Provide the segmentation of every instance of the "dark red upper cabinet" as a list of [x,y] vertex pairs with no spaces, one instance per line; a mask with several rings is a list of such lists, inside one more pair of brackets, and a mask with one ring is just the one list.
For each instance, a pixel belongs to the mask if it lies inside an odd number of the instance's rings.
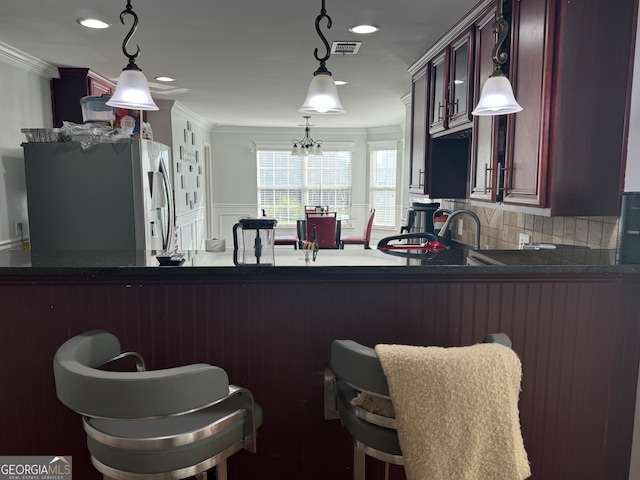
[[429,126],[429,133],[434,134],[462,125],[471,126],[471,116],[473,93],[474,52],[473,29],[468,29],[429,62],[431,76],[430,91]]
[[[492,116],[478,116],[473,118],[473,133],[471,163],[470,170],[471,174],[469,198],[492,202],[498,201],[500,192],[500,180],[503,170],[501,166],[504,161],[504,129],[502,130],[501,143],[498,138],[500,119]],[[476,22],[475,41],[476,72],[475,77],[475,103],[479,99],[482,86],[493,71],[492,51],[495,43],[495,35],[492,28],[495,20],[496,8],[492,7]],[[498,157],[500,152],[503,157]]]
[[412,82],[411,127],[410,173],[409,190],[411,193],[426,194],[427,168],[427,142],[428,138],[427,127],[427,112],[428,108],[427,103],[428,79],[429,77],[427,69],[424,68],[413,76]]
[[103,94],[107,94],[111,95],[115,90],[115,85],[112,81],[101,75],[87,68],[67,68],[59,67],[60,78],[51,80],[52,104],[53,122],[56,127],[62,126],[62,122],[66,121],[79,124],[83,122],[80,99],[85,96],[99,96]]
[[507,116],[507,142],[504,203],[546,208],[551,216],[617,216],[625,161],[626,135],[635,21],[636,1],[617,2],[614,15],[608,2],[601,0],[583,0],[576,2],[553,0],[528,0],[513,2],[512,23],[513,27],[510,74],[517,100],[523,108],[522,112]]

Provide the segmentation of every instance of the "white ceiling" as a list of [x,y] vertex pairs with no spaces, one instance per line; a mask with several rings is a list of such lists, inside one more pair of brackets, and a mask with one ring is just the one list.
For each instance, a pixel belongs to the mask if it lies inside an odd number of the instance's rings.
[[[318,64],[313,55],[315,47],[323,57],[325,49],[315,30],[315,18],[320,12],[323,0],[132,0],[132,7],[139,17],[139,26],[129,45],[130,52],[138,43],[142,51],[136,62],[152,84],[161,84],[153,78],[164,74],[178,79],[169,87],[178,90],[161,95],[154,93],[155,98],[173,98],[212,124],[238,126],[291,127],[302,124],[302,114],[297,111],[304,100],[309,83]],[[311,121],[315,126],[338,128],[366,128],[399,125],[404,121],[405,107],[400,98],[410,92],[410,77],[406,70],[478,2],[474,0],[326,0],[326,12],[334,21],[330,30],[322,20],[321,28],[328,41],[363,41],[357,55],[332,55],[326,63],[334,78],[349,81],[348,85],[339,87],[339,93],[346,115],[315,115]],[[56,66],[87,67],[115,80],[128,61],[120,48],[133,20],[125,16],[125,25],[120,24],[119,15],[126,5],[126,0],[3,0],[0,9],[0,41]],[[83,17],[96,17],[112,24],[108,30],[88,30],[75,21]],[[365,36],[349,33],[348,28],[361,22],[380,26],[380,32]]]

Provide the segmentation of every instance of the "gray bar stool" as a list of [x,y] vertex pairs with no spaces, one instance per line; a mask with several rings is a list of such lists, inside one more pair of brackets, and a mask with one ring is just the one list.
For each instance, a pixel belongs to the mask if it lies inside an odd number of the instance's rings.
[[[242,448],[256,452],[256,432],[262,421],[262,409],[255,402],[250,391],[229,384],[226,372],[221,368],[205,364],[197,364],[147,372],[142,357],[134,352],[122,352],[119,340],[110,333],[100,330],[93,330],[72,338],[60,347],[54,356],[54,372],[57,395],[63,404],[81,414],[93,465],[107,479],[132,480],[176,480],[192,476],[204,480],[208,469],[216,467],[216,479],[227,480],[226,459]],[[130,356],[136,360],[136,372],[105,371],[99,368],[107,363]]]

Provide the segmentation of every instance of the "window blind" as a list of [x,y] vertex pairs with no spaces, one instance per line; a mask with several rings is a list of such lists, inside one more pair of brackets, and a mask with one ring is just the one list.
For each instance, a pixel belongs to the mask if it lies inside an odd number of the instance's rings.
[[330,210],[342,214],[349,215],[351,211],[352,180],[351,176],[352,158],[350,151],[325,151],[322,156],[312,155],[305,157],[292,156],[287,150],[257,150],[258,196],[259,209],[263,209],[269,217],[276,218],[280,224],[293,224],[304,215],[304,206],[329,206]]
[[370,153],[370,185],[371,207],[376,209],[376,213],[374,219],[374,225],[378,226],[395,227],[396,184],[397,150],[372,150]]

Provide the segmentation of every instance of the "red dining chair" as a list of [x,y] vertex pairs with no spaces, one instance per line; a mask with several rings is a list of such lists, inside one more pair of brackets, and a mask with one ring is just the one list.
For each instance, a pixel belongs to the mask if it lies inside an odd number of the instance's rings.
[[316,241],[320,249],[338,248],[340,240],[340,226],[335,212],[321,214],[309,213],[306,214],[306,238],[309,240],[313,238],[313,226],[316,225]]
[[345,235],[340,237],[340,248],[343,249],[345,244],[353,244],[364,245],[364,249],[371,249],[369,244],[371,236],[373,222],[375,215],[375,209],[372,208],[369,213],[366,220],[365,224],[365,228],[364,232],[362,236],[353,236]]

